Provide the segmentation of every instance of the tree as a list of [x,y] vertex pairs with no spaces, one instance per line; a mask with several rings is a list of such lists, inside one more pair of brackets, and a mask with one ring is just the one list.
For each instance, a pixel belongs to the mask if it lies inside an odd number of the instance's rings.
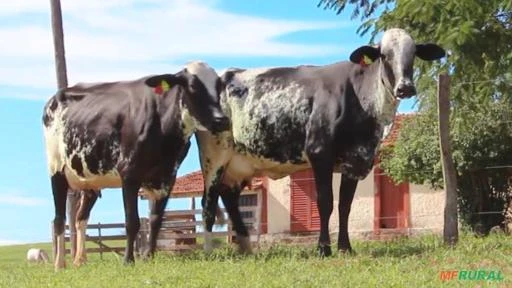
[[452,110],[450,122],[451,126],[453,156],[458,174],[459,205],[462,219],[480,232],[486,233],[489,228],[502,222],[503,214],[481,214],[485,211],[504,211],[506,205],[510,205],[511,197],[508,180],[512,173],[506,166],[512,166],[512,2],[508,0],[427,0],[419,2],[414,0],[393,1],[389,0],[322,0],[317,4],[327,9],[332,9],[339,13],[349,6],[353,7],[352,17],[359,17],[363,21],[358,31],[361,35],[371,31],[372,41],[377,34],[391,27],[405,28],[417,41],[438,43],[450,52],[446,61],[432,64],[417,62],[418,112],[402,129],[395,145],[382,151],[384,170],[398,182],[407,181],[422,184],[427,183],[434,187],[442,187],[443,179],[438,145],[435,84],[435,75],[444,72],[449,72],[452,84],[450,93]]

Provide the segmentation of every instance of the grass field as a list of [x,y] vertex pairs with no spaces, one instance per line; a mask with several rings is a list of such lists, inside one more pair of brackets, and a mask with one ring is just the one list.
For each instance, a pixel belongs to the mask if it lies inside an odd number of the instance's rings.
[[[454,249],[444,248],[440,238],[433,236],[409,239],[404,238],[385,242],[367,241],[353,241],[357,256],[339,255],[325,259],[318,258],[313,247],[301,247],[275,246],[263,249],[250,256],[239,256],[229,247],[220,248],[210,255],[197,251],[184,255],[157,255],[154,260],[147,262],[137,261],[134,266],[123,266],[120,257],[108,253],[102,261],[97,254],[89,254],[89,264],[78,269],[70,268],[55,274],[52,264],[28,264],[25,260],[25,253],[29,247],[41,247],[51,251],[49,244],[36,244],[0,247],[0,287],[185,287],[415,287],[512,287],[512,237],[503,235],[494,235],[484,238],[478,238],[468,235],[462,235],[458,246]],[[458,280],[440,281],[440,272],[444,270],[476,270],[479,269],[499,271],[504,280],[494,281]]]

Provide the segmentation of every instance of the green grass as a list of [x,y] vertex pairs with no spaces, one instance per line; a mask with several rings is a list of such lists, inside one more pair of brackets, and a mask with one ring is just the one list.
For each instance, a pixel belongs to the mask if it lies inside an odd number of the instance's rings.
[[[492,235],[486,238],[478,238],[468,235],[462,235],[458,246],[453,249],[443,247],[440,237],[426,236],[420,238],[400,239],[386,242],[368,241],[353,241],[357,255],[338,255],[325,259],[318,258],[313,247],[272,246],[249,256],[241,256],[229,247],[220,248],[210,255],[197,251],[182,255],[159,254],[152,260],[148,262],[137,261],[134,266],[123,266],[121,258],[112,254],[105,255],[102,261],[97,254],[89,254],[89,264],[78,269],[70,268],[58,273],[54,273],[52,264],[28,264],[24,259],[28,247],[42,247],[51,251],[49,244],[0,247],[0,287],[259,287],[462,287],[512,287],[512,236]],[[471,269],[500,270],[504,278],[504,281],[440,281],[440,270],[469,270]],[[71,264],[68,258],[67,265]]]

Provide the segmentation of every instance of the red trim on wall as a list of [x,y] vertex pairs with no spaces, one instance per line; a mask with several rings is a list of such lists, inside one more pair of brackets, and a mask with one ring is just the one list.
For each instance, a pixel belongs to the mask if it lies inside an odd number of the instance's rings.
[[381,180],[379,175],[383,172],[382,171],[379,166],[375,166],[374,171],[374,225],[373,234],[377,236],[380,232],[380,222],[379,217],[381,214]]
[[268,203],[268,192],[269,182],[268,177],[263,177],[261,191],[262,198],[261,225],[261,232],[262,234],[266,234],[268,230],[268,209],[267,211]]
[[404,228],[409,228],[410,226],[410,190],[409,183],[407,182],[401,184],[402,189],[404,189],[402,193],[403,193],[403,197],[404,205],[403,204],[405,216],[404,219]]

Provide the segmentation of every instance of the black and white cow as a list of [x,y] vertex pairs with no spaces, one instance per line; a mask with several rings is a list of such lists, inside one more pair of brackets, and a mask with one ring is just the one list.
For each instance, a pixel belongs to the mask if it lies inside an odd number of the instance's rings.
[[215,133],[229,129],[229,120],[221,110],[219,103],[221,81],[216,72],[203,62],[190,62],[181,72],[147,77],[132,81],[89,84],[80,84],[61,90],[48,101],[44,109],[43,118],[47,157],[55,206],[54,230],[57,238],[57,255],[54,268],[64,268],[64,229],[66,205],[66,194],[69,189],[86,191],[81,199],[77,224],[77,252],[73,263],[78,266],[84,262],[84,243],[87,218],[97,196],[94,192],[104,188],[122,187],[128,240],[124,258],[126,264],[134,261],[133,244],[140,227],[137,204],[139,188],[153,195],[150,220],[151,229],[147,256],[151,256],[155,250],[156,238],[162,222],[162,215],[168,199],[169,192],[174,184],[177,170],[190,145],[189,139],[195,130],[205,130]]
[[[350,56],[350,61],[336,63],[324,66],[306,66],[265,69],[230,69],[222,77],[226,87],[221,95],[221,106],[232,122],[232,130],[216,135],[206,132],[196,132],[205,182],[205,194],[203,198],[203,212],[207,231],[211,231],[214,219],[213,212],[220,194],[233,223],[241,249],[245,252],[250,252],[247,229],[242,221],[238,207],[238,198],[241,190],[255,175],[266,175],[274,180],[304,169],[313,168],[316,185],[321,225],[318,247],[321,255],[331,255],[328,225],[333,206],[332,172],[342,172],[339,196],[339,227],[338,250],[351,251],[347,225],[351,205],[358,181],[365,178],[372,168],[385,126],[391,124],[400,99],[410,97],[416,94],[413,78],[413,63],[416,56],[424,60],[430,61],[444,57],[446,51],[434,44],[416,44],[408,33],[401,29],[390,29],[384,33],[380,44],[376,47],[364,46],[356,49]],[[205,243],[205,249],[212,249],[208,239]]]

